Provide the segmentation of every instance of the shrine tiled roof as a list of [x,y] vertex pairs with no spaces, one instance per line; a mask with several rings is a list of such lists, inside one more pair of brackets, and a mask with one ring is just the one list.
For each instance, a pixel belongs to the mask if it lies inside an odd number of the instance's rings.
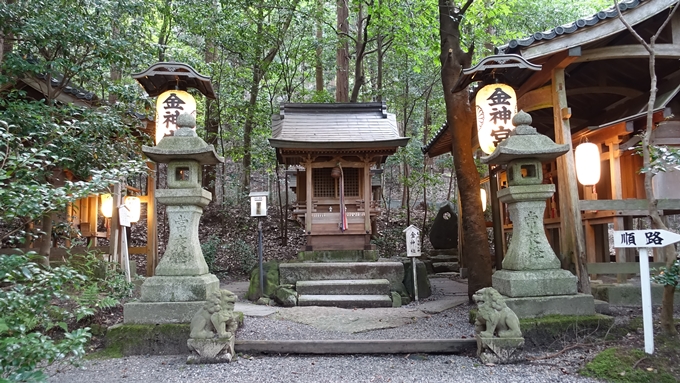
[[407,145],[408,139],[400,136],[395,115],[386,111],[385,103],[353,103],[303,104],[287,103],[281,105],[279,114],[272,115],[272,136],[269,140],[271,145],[276,148],[301,148],[306,147],[339,149],[344,148],[375,147],[394,147]]
[[[517,50],[528,47],[536,43],[547,40],[551,40],[559,36],[573,33],[595,25],[609,19],[618,18],[618,11],[612,5],[612,7],[596,13],[588,17],[581,18],[577,20],[551,29],[546,31],[533,33],[532,35],[523,38],[510,40],[507,44],[497,47],[495,50],[497,54],[515,53]],[[650,0],[624,0],[619,3],[619,8],[623,14],[629,10],[636,8],[642,3]]]

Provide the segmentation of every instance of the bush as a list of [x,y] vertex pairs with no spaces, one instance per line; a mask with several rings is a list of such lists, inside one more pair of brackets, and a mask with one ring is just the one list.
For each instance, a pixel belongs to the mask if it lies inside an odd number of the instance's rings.
[[[29,260],[32,255],[0,255],[0,311],[3,315],[0,319],[0,365],[0,380],[17,381],[41,381],[47,378],[38,367],[62,359],[80,357],[84,354],[84,346],[90,336],[89,328],[85,328],[68,331],[67,321],[91,314],[93,309],[78,304],[68,293],[79,291],[86,286],[87,278],[70,267],[60,267],[52,269],[44,269]],[[63,339],[54,339],[47,333],[57,333],[56,329],[63,331]]]
[[258,264],[257,254],[251,245],[241,239],[236,239],[234,242],[226,245],[226,249],[229,256],[238,261],[241,270],[243,274],[249,274],[252,269]]
[[216,235],[212,235],[208,240],[201,243],[201,249],[205,260],[209,268],[209,272],[215,274],[217,270],[216,267],[216,263],[217,253],[221,245],[221,240]]

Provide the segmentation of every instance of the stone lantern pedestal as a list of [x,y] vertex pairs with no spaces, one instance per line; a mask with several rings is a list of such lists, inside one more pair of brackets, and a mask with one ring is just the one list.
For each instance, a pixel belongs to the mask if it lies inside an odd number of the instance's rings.
[[223,158],[217,156],[212,145],[207,144],[191,129],[195,124],[195,118],[184,114],[178,117],[178,129],[173,136],[165,137],[154,147],[143,147],[143,152],[152,160],[158,163],[167,163],[167,179],[168,189],[156,190],[156,197],[158,202],[167,206],[170,233],[166,250],[155,271],[155,276],[149,278],[141,285],[141,301],[128,303],[124,307],[124,324],[136,324],[189,323],[196,312],[203,307],[208,296],[219,291],[219,281],[216,276],[210,273],[202,253],[198,235],[199,222],[204,209],[212,199],[211,193],[201,188],[200,182],[203,164],[214,164],[223,162]]
[[554,184],[543,184],[542,162],[552,160],[569,151],[569,145],[558,145],[546,136],[538,134],[531,125],[531,116],[521,110],[512,120],[516,128],[507,139],[500,143],[494,152],[487,157],[482,158],[482,163],[493,164],[507,164],[508,187],[497,192],[500,202],[506,203],[513,226],[512,238],[502,264],[502,269],[495,272],[492,277],[492,285],[501,294],[507,297],[506,304],[520,317],[537,317],[554,314],[571,315],[595,315],[593,295],[577,294],[577,277],[570,272],[560,268],[560,262],[546,239],[543,223],[543,217],[547,200],[555,193]]

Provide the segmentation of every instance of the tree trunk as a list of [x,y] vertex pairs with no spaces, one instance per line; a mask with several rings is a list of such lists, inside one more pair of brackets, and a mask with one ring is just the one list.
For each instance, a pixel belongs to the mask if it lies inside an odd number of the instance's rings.
[[452,135],[452,152],[460,196],[464,250],[462,255],[469,271],[468,288],[469,299],[479,289],[491,286],[492,265],[487,238],[486,228],[482,210],[479,188],[480,178],[472,154],[471,140],[475,117],[469,103],[468,88],[454,94],[451,91],[460,74],[462,68],[470,66],[473,49],[465,52],[461,49],[459,25],[463,15],[473,0],[469,0],[461,9],[450,7],[450,3],[444,0],[439,0],[441,48],[442,79],[449,131]]
[[[204,124],[206,133],[205,138],[206,142],[217,147],[219,136],[219,126],[218,101],[206,98],[204,118]],[[216,197],[216,192],[221,186],[221,181],[216,177],[217,169],[217,165],[204,165],[202,185]],[[217,57],[215,46],[210,39],[206,36],[206,48],[204,54],[205,63],[208,64],[215,62]],[[217,198],[212,199],[219,207],[223,201]]]
[[357,102],[360,90],[363,85],[365,80],[363,72],[363,63],[365,55],[366,44],[368,39],[368,29],[371,17],[370,15],[366,18],[366,22],[363,26],[363,18],[362,9],[360,5],[358,16],[357,25],[357,35],[356,54],[354,78],[355,79],[350,100],[350,102]]
[[319,20],[317,20],[316,31],[316,40],[317,45],[316,50],[315,77],[316,91],[321,93],[324,89],[323,72],[323,48],[322,44],[323,40],[323,31],[322,24],[323,20],[324,0],[318,0],[317,9]]
[[251,166],[252,160],[251,148],[252,144],[252,133],[254,126],[255,112],[257,105],[257,99],[260,87],[259,86],[261,79],[261,68],[256,64],[253,68],[253,75],[250,92],[250,97],[248,105],[248,109],[244,126],[244,139],[243,144],[244,148],[243,167],[242,193],[248,193],[250,189]]
[[[649,169],[651,162],[650,148],[651,144],[651,137],[654,126],[653,119],[654,109],[657,93],[657,77],[655,69],[656,49],[655,44],[658,37],[674,16],[678,7],[674,7],[661,27],[650,38],[648,44],[622,16],[617,0],[614,0],[619,19],[633,36],[649,53],[649,60],[648,65],[650,77],[650,95],[648,100],[646,118],[646,128],[642,140],[643,168]],[[675,286],[665,286],[662,302],[661,321],[662,331],[667,335],[678,335],[674,323],[673,312],[674,308],[673,304],[674,298]],[[653,228],[664,230],[668,229],[661,217],[658,208],[658,201],[653,193],[652,178],[654,174],[650,171],[646,171],[644,181],[644,187],[648,204],[648,209]],[[669,269],[675,259],[675,250],[673,245],[662,248],[666,259],[666,264]]]
[[348,21],[348,16],[349,12],[348,7],[347,0],[337,0],[337,27],[339,32],[340,40],[336,55],[336,102],[349,102],[349,80],[348,76],[349,68],[349,46],[347,38],[349,32]]

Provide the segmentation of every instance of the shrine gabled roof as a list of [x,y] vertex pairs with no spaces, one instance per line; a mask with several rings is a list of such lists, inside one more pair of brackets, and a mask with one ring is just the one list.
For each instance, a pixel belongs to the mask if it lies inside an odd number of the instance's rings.
[[279,114],[272,115],[272,136],[269,140],[272,147],[279,148],[342,149],[351,148],[355,149],[366,148],[387,147],[394,148],[407,145],[409,138],[400,137],[395,115],[387,112],[385,103],[373,102],[375,103],[350,103],[318,104],[286,103],[281,105]]

